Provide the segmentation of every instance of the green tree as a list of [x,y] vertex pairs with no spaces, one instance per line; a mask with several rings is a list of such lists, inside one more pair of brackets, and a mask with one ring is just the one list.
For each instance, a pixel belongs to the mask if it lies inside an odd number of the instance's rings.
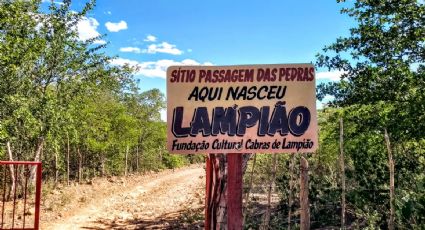
[[[55,166],[48,165],[44,169],[59,171],[58,161],[65,161],[69,166],[70,157],[61,157],[60,151],[67,148],[69,153],[69,147],[67,139],[78,149],[79,129],[83,119],[79,113],[84,107],[85,98],[95,96],[98,90],[107,90],[114,94],[120,93],[133,85],[132,70],[127,67],[123,68],[109,65],[111,58],[100,51],[105,45],[98,46],[93,43],[96,38],[83,41],[79,39],[76,28],[78,22],[85,19],[86,15],[94,6],[94,1],[86,3],[80,13],[71,9],[71,0],[66,0],[60,5],[52,3],[47,11],[41,11],[40,6],[40,1],[0,1],[0,70],[1,83],[0,102],[1,143],[10,142],[13,148],[15,157],[22,160],[28,160],[32,159],[41,160],[41,149],[47,153],[43,155],[43,160],[50,162],[54,158]],[[66,148],[61,148],[64,144]]]
[[[94,42],[103,36],[81,41],[77,31],[78,24],[83,20],[87,20],[88,14],[95,6],[94,0],[85,3],[78,12],[71,7],[71,0],[64,0],[62,4],[51,3],[47,9],[41,6],[41,1],[0,1],[0,157],[18,160],[43,160],[44,175],[59,183],[63,178],[67,181],[100,175],[117,174],[125,174],[129,172],[161,169],[165,167],[173,168],[187,163],[187,156],[170,155],[166,150],[166,125],[160,118],[160,113],[165,107],[164,95],[157,89],[140,92],[133,77],[134,67],[110,65],[113,58],[105,54],[102,49],[108,44],[99,45]],[[6,144],[11,144],[12,153],[6,154]]]
[[[386,127],[396,140],[402,138],[407,139],[412,138],[419,139],[423,137],[422,133],[425,116],[425,38],[425,6],[423,2],[415,0],[391,1],[383,1],[367,0],[365,1],[356,1],[353,7],[343,9],[341,13],[345,13],[357,20],[357,26],[351,29],[351,36],[338,38],[336,42],[325,48],[323,54],[318,55],[317,66],[345,71],[342,81],[338,82],[320,85],[318,89],[318,97],[322,98],[327,94],[335,96],[332,106],[364,106],[364,116],[366,121],[372,118],[375,124],[382,129]],[[369,126],[369,122],[365,122],[365,126]],[[375,114],[379,110],[379,117]]]
[[[41,45],[43,41],[39,36],[34,36],[37,32],[36,28],[37,22],[34,12],[38,10],[38,2],[24,1],[2,1],[0,4],[0,74],[1,81],[0,88],[0,106],[1,140],[3,144],[7,142],[16,143],[20,150],[28,145],[30,140],[36,137],[40,129],[40,125],[31,109],[34,99],[31,94],[32,85],[33,79],[28,75],[35,67],[41,51]],[[20,151],[14,151],[17,158],[22,157]],[[17,143],[17,140],[22,140]]]
[[[387,227],[389,201],[388,194],[389,175],[387,166],[388,162],[382,130],[388,129],[395,158],[396,186],[396,223],[399,227],[416,228],[424,227],[425,222],[421,216],[425,207],[423,190],[424,172],[423,149],[418,146],[424,141],[425,103],[425,4],[419,0],[389,1],[360,0],[355,2],[351,8],[345,8],[341,11],[355,19],[358,24],[350,30],[350,36],[339,38],[332,44],[324,48],[324,52],[318,55],[317,65],[332,70],[340,70],[344,71],[341,81],[318,85],[318,99],[330,94],[336,98],[329,105],[340,109],[335,113],[326,119],[320,130],[336,134],[338,117],[343,117],[347,128],[344,134],[347,166],[347,190],[347,201],[353,208],[358,220],[364,219],[368,225],[383,228]],[[335,141],[322,142],[319,151],[335,147]]]

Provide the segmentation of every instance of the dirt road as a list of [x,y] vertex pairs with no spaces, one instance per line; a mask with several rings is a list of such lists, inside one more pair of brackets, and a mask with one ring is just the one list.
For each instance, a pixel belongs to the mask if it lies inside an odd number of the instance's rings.
[[[42,229],[177,229],[186,228],[195,229],[202,228],[202,213],[204,196],[205,172],[201,166],[186,168],[173,171],[167,171],[156,174],[123,178],[110,178],[106,181],[94,181],[92,185],[84,187],[77,184],[74,190],[69,195],[73,196],[69,204],[63,207],[63,211],[52,215],[46,214],[42,221]],[[87,190],[90,186],[93,191],[91,195]],[[71,204],[76,200],[78,204]]]

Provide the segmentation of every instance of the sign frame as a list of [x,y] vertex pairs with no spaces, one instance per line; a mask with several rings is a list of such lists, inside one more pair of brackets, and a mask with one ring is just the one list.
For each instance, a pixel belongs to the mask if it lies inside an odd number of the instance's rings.
[[315,81],[315,67],[311,64],[265,64],[260,65],[202,66],[172,66],[167,69],[167,148],[169,152],[183,154],[220,153],[244,153],[248,152],[265,153],[304,152],[314,152],[318,146],[318,141]]

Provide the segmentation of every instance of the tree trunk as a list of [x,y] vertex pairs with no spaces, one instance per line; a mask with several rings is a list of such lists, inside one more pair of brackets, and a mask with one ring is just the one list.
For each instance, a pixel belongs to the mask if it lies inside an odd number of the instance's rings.
[[55,150],[55,154],[54,152],[55,162],[55,186],[56,186],[58,182],[59,170],[58,156],[58,152],[56,147]]
[[162,164],[162,158],[163,160],[162,151],[162,146],[159,150],[159,163]]
[[101,154],[101,175],[102,177],[105,176],[105,157],[103,151]]
[[136,145],[136,171],[139,172],[139,147],[140,146]]
[[78,161],[78,183],[81,183],[82,179],[82,154],[81,154],[79,146],[77,144],[77,148],[78,158],[79,156]]
[[140,153],[139,152],[140,156],[140,163],[142,168],[142,172],[145,173],[145,167],[143,167],[143,156],[144,158],[143,149],[143,141],[141,138],[139,143],[140,145],[140,151],[139,149]]
[[287,219],[288,230],[291,230],[291,223],[293,199],[293,184],[294,176],[295,158],[295,153],[292,153],[291,156],[289,168],[290,172],[289,186],[288,203],[288,221]]
[[[10,164],[12,165],[9,165],[11,178],[12,182],[11,188],[8,194],[7,199],[8,201],[10,198],[11,194],[14,194],[16,189],[16,182],[14,165]],[[13,156],[11,148],[10,143],[8,140],[6,144],[7,145],[7,149],[9,157],[9,161],[13,161]]]
[[343,120],[341,117],[340,122],[340,141],[339,145],[340,149],[340,160],[339,158],[340,164],[341,184],[341,228],[344,229],[345,227],[345,213],[346,205],[345,192],[346,188],[345,177],[345,164],[344,160],[343,141]]
[[69,136],[68,132],[66,133],[67,139],[67,185],[70,185],[70,180],[69,182],[70,174],[70,143]]
[[389,230],[393,230],[394,228],[394,215],[395,217],[394,202],[395,197],[394,194],[394,162],[391,150],[390,142],[388,133],[386,128],[384,131],[384,136],[386,143],[388,154],[388,165],[390,173],[390,214],[388,228]]
[[128,157],[129,147],[127,144],[125,154],[125,171],[124,175],[127,176],[128,166]]
[[300,213],[301,213],[300,228],[302,230],[309,230],[310,228],[310,221],[309,202],[309,198],[308,200],[309,192],[309,187],[308,183],[309,179],[308,172],[309,168],[308,161],[303,157],[301,157],[300,172],[301,176],[300,181],[300,204],[301,208]]
[[33,161],[37,162],[40,162],[42,151],[44,144],[44,137],[41,137],[39,140],[39,141],[35,155],[35,160]]
[[272,169],[272,173],[270,178],[268,192],[268,202],[266,211],[264,217],[264,221],[262,225],[262,228],[261,227],[259,228],[264,230],[270,229],[269,226],[271,210],[271,198],[273,186],[275,180],[277,168],[277,154],[274,154],[273,157]]
[[[36,162],[40,162],[41,155],[44,144],[44,139],[43,137],[39,138],[39,139],[35,155],[35,157],[34,161]],[[36,167],[33,167],[31,171],[30,180],[31,181],[32,181],[34,186],[35,186],[36,178]]]

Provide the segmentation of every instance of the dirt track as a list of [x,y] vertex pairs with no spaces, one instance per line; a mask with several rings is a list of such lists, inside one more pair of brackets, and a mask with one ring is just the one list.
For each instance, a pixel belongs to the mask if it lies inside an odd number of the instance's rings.
[[[69,205],[63,208],[63,211],[52,214],[46,214],[42,221],[42,229],[177,229],[186,228],[195,229],[202,228],[202,213],[204,196],[205,172],[201,166],[179,169],[174,172],[170,170],[156,174],[123,178],[111,178],[107,181],[95,181],[89,186],[75,186],[74,190],[69,195],[74,196]],[[94,190],[90,198],[89,188]],[[72,204],[78,195],[77,204]],[[80,193],[87,193],[86,197]]]

